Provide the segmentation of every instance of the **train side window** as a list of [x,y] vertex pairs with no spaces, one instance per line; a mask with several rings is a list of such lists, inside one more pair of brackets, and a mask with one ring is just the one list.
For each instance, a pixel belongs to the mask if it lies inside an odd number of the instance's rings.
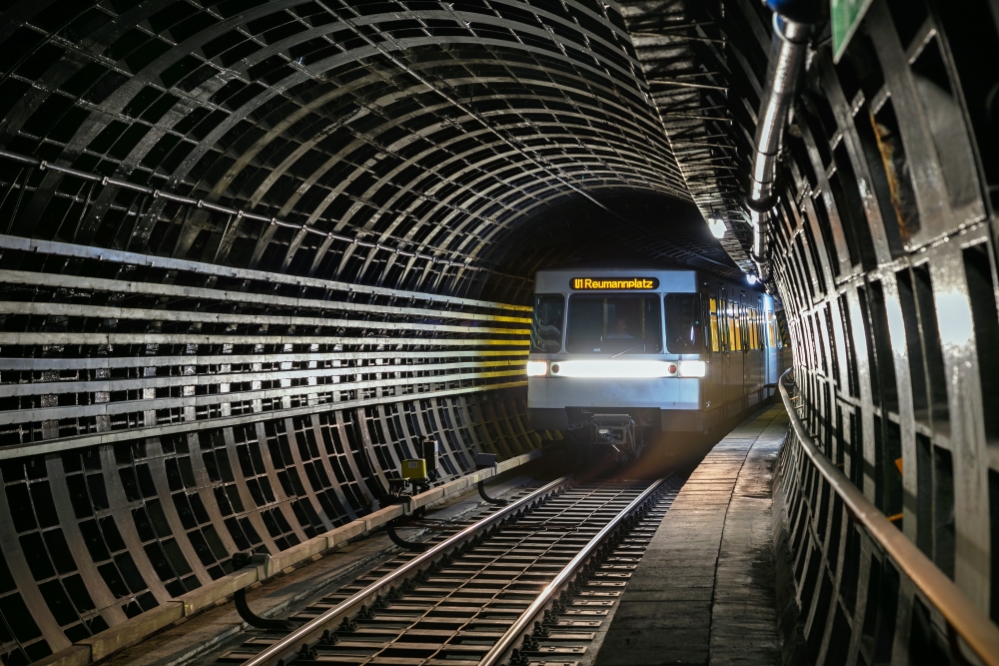
[[730,340],[730,349],[735,350],[742,350],[741,325],[739,309],[739,304],[734,301],[729,301],[728,314],[729,318]]
[[758,310],[755,306],[750,309],[751,346],[752,350],[756,350],[760,349],[759,318]]
[[666,343],[668,351],[672,353],[703,353],[703,328],[701,320],[702,309],[699,294],[691,293],[670,293],[665,295],[665,311]]
[[565,307],[565,297],[559,293],[554,295],[536,295],[534,304],[533,321],[531,332],[531,346],[533,351],[542,352],[557,352],[561,350],[562,344],[562,335]]
[[756,333],[758,343],[756,348],[763,349],[766,347],[765,326],[765,311],[762,298],[758,298],[755,310]]
[[745,350],[750,349],[750,336],[747,323],[748,323],[748,313],[747,308],[744,302],[744,298],[741,298],[736,304],[736,308],[740,318],[739,332],[742,343],[740,349]]
[[772,348],[776,347],[776,340],[774,332],[774,315],[772,311],[768,311],[766,314],[767,319],[766,324],[767,342],[769,347]]
[[720,350],[719,341],[719,330],[718,315],[717,300],[714,298],[710,298],[709,301],[710,338],[711,352],[717,352]]
[[733,350],[734,338],[732,327],[732,318],[731,305],[725,295],[726,293],[723,289],[721,298],[719,302],[720,321],[722,328],[723,351],[729,351]]

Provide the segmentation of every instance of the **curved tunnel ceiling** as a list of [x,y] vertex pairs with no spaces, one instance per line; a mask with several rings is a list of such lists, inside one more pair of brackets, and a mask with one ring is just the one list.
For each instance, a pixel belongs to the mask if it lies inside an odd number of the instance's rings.
[[[597,253],[687,263],[730,276],[739,271],[701,224],[661,120],[618,6],[589,0],[562,3],[558,0],[438,2],[114,0],[99,1],[11,2],[2,23],[4,52],[20,54],[0,87],[0,143],[12,152],[291,223],[282,226],[192,207],[6,161],[0,163],[3,180],[27,182],[18,198],[4,203],[10,233],[262,269],[376,284],[469,293],[476,272],[529,274],[543,264],[567,260],[581,253],[536,242],[562,232],[571,246],[602,237]],[[383,249],[423,253],[469,265],[434,272],[428,263]],[[329,233],[351,235],[384,248],[367,249],[328,237]]]

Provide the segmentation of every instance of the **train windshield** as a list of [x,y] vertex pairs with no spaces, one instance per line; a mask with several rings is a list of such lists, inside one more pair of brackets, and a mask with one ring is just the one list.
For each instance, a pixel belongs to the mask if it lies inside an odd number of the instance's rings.
[[665,312],[666,342],[668,351],[672,353],[699,353],[703,351],[703,331],[700,295],[691,293],[670,293],[665,296]]
[[608,353],[612,354],[657,353],[663,351],[659,295],[624,295],[602,296],[577,294],[570,297],[566,347],[567,351],[573,353]]
[[536,295],[534,305],[534,315],[531,333],[531,346],[533,351],[542,352],[557,352],[561,350],[565,305],[565,299],[562,294],[554,295]]

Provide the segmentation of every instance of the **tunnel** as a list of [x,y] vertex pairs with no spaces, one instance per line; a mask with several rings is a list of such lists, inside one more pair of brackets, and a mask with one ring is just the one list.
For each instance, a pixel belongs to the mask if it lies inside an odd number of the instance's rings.
[[[615,264],[697,270],[772,295],[780,304],[796,390],[795,409],[816,450],[958,590],[989,627],[999,616],[999,70],[999,5],[993,0],[874,0],[866,3],[712,0],[5,0],[0,3],[0,521],[0,662],[90,663],[57,659],[235,578],[234,554],[253,551],[276,557],[371,514],[421,437],[438,438],[442,482],[475,474],[477,453],[507,460],[560,445],[563,432],[531,428],[525,376],[536,270]],[[802,663],[919,663],[915,656],[947,653],[966,636],[882,544],[865,531],[812,460],[790,451],[783,484],[788,570]],[[780,47],[796,48],[801,67],[777,129],[772,173],[760,180],[760,133]],[[782,32],[782,17],[809,30],[797,43]],[[783,447],[803,446],[792,429]]]

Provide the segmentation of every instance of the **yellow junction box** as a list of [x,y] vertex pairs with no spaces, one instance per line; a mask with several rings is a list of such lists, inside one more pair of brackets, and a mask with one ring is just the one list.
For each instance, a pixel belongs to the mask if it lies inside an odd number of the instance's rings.
[[426,461],[423,459],[408,459],[402,461],[402,478],[413,480],[423,479],[427,477],[426,468]]

